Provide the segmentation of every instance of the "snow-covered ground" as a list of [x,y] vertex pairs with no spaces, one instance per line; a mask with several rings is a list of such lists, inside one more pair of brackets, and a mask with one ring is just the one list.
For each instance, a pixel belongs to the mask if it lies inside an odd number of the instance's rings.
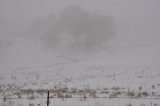
[[[52,106],[160,106],[160,102],[159,99],[154,99],[156,100],[150,99],[129,99],[131,98],[126,99],[122,99],[112,98],[110,99],[106,98],[108,99],[103,98],[97,99],[82,99],[84,98],[80,99],[78,98],[62,99],[52,98],[51,100],[50,98],[50,103],[49,105]],[[45,106],[47,105],[46,103],[46,99],[44,98],[41,98],[33,100],[26,99],[12,100],[14,99],[6,101],[5,102],[1,100],[1,104],[0,106]]]
[[[38,106],[39,103],[42,106],[46,106],[46,99],[45,90],[42,95],[38,94],[39,93],[28,94],[29,98],[27,99],[26,95],[24,92],[21,94],[15,94],[22,92],[20,89],[30,90],[28,89],[36,90],[49,89],[53,90],[67,88],[67,89],[62,96],[58,96],[61,91],[51,93],[51,97],[56,97],[50,99],[50,105],[61,106],[81,105],[86,106],[104,106],[108,105],[117,106],[130,106],[130,104],[134,106],[159,106],[160,104],[159,99],[143,99],[146,98],[159,98],[160,96],[160,55],[159,56],[160,50],[160,40],[158,37],[154,38],[134,37],[119,37],[117,36],[108,41],[107,47],[95,52],[79,53],[73,52],[63,48],[61,49],[56,49],[48,47],[39,37],[27,36],[2,36],[0,39],[1,42],[0,49],[2,51],[0,56],[1,58],[0,70],[2,70],[0,74],[1,99],[0,106],[6,106],[10,105],[15,106],[34,106]],[[8,89],[12,90],[11,94],[7,94],[2,93],[9,90]],[[6,94],[6,98],[20,98],[18,99],[7,99],[5,102],[3,99]],[[65,95],[68,94],[74,98],[62,98],[67,96]],[[93,92],[89,93],[86,90],[93,90]],[[96,97],[108,97],[106,98],[94,98]],[[84,95],[86,95],[86,100],[83,99]],[[109,97],[119,97],[117,98],[107,98]],[[35,95],[35,98],[30,98]],[[139,96],[139,99],[135,98]],[[132,99],[129,97],[133,97]]]
[[143,91],[154,92],[160,92],[160,54],[159,56],[160,50],[160,38],[156,37],[148,38],[150,37],[120,37],[117,36],[108,41],[106,48],[101,49],[96,52],[78,53],[67,50],[67,48],[57,49],[51,48],[46,45],[43,40],[38,37],[28,36],[1,36],[0,41],[1,41],[0,50],[1,51],[0,58],[1,56],[0,65],[0,70],[2,70],[0,74],[0,84],[3,85],[11,84],[14,85],[19,86],[24,89],[50,89],[60,85],[64,85],[70,88],[80,88],[101,89],[105,88],[110,89],[113,87],[116,87],[133,90],[137,90],[142,86]]

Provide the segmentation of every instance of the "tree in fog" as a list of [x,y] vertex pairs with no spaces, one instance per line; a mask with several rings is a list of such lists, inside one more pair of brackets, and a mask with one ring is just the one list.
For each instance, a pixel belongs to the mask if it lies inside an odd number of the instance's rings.
[[106,43],[109,38],[114,35],[113,25],[113,21],[112,17],[104,15],[101,15],[94,13],[89,12],[83,9],[82,7],[78,6],[72,6],[63,10],[58,16],[54,17],[49,17],[45,20],[50,21],[47,23],[46,21],[46,23],[48,27],[45,33],[44,39],[45,38],[46,38],[49,45],[51,46],[56,45],[54,46],[59,47],[59,45],[64,46],[73,50],[86,51],[91,51],[101,47],[102,45]]

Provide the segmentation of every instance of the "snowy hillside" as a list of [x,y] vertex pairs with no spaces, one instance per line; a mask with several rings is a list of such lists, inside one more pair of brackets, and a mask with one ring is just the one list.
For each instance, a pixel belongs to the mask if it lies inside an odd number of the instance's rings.
[[51,89],[57,86],[63,85],[72,88],[76,88],[81,89],[85,88],[96,89],[110,89],[114,87],[124,88],[122,89],[138,90],[141,86],[143,89],[143,91],[154,92],[158,92],[160,89],[160,81],[159,83],[160,75],[160,65],[159,61],[160,57],[159,52],[160,54],[160,38],[129,38],[125,37],[118,38],[118,36],[112,38],[108,44],[109,46],[106,48],[93,53],[81,53],[71,52],[64,50],[60,50],[48,47],[42,42],[40,38],[36,37],[27,36],[5,36],[1,38],[1,44],[0,48],[2,52],[1,53],[1,70],[3,70],[0,76],[0,84],[5,85],[9,84],[18,86],[24,89]]

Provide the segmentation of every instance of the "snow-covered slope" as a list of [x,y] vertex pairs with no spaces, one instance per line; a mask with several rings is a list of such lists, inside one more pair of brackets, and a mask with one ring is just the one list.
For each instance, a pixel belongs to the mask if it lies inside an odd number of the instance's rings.
[[144,90],[152,91],[156,91],[160,90],[160,55],[160,38],[156,37],[155,38],[143,37],[122,37],[116,36],[111,39],[107,44],[107,48],[94,52],[86,53],[70,52],[66,50],[60,50],[48,47],[44,43],[40,38],[31,36],[4,36],[0,38],[0,52],[1,50],[0,59],[0,71],[1,69],[0,78],[0,85],[13,84],[26,88],[38,89],[43,88],[52,88],[58,85],[63,84],[71,88],[75,87],[78,88],[96,88],[94,89],[102,88],[100,89],[106,88],[119,87],[127,89],[139,89],[140,86],[142,86]]

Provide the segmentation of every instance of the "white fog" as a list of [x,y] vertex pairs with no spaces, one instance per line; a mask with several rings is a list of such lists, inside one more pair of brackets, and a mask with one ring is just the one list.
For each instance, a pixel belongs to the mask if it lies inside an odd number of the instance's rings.
[[[160,22],[160,0],[77,0],[0,0],[0,96],[0,106],[46,106],[46,99],[40,100],[40,98],[47,97],[46,92],[50,90],[51,105],[61,105],[65,106],[82,104],[85,106],[93,105],[98,106],[112,105],[113,106],[129,106],[133,105],[138,106],[159,106],[160,92]],[[74,98],[88,98],[86,102]],[[98,99],[101,98],[109,98],[106,100]],[[11,96],[6,96],[6,92]],[[8,98],[13,98],[16,100],[8,99]],[[63,98],[71,98],[67,100]],[[91,98],[96,98],[95,101]],[[122,100],[118,98],[123,98]]]

